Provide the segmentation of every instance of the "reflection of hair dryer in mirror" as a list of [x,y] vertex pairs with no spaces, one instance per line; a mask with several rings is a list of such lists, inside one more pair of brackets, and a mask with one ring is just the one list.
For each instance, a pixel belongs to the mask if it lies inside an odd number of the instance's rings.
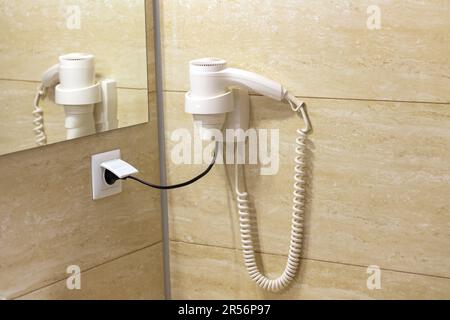
[[[185,112],[193,114],[196,126],[202,140],[217,140],[217,131],[224,129],[242,129],[235,133],[235,141],[240,146],[245,145],[246,141],[245,131],[249,129],[249,95],[247,89],[280,102],[284,101],[289,104],[293,111],[303,118],[306,128],[297,130],[294,184],[294,201],[292,221],[291,241],[286,268],[280,277],[271,279],[261,273],[255,256],[253,215],[248,193],[243,191],[240,175],[243,171],[243,166],[236,160],[235,175],[235,181],[236,201],[240,219],[240,230],[245,264],[251,279],[264,289],[271,291],[279,291],[287,287],[292,281],[297,273],[299,266],[303,235],[303,225],[305,206],[305,193],[306,139],[312,128],[305,104],[284,88],[281,84],[251,72],[227,67],[226,61],[213,58],[207,58],[191,61],[190,66],[190,73],[191,91],[186,94]],[[245,147],[242,151],[238,147],[238,152],[245,154]]]
[[36,143],[40,146],[47,144],[47,137],[44,124],[44,111],[39,105],[41,99],[45,97],[49,88],[55,88],[55,103],[64,106],[65,112],[65,120],[66,136],[68,140],[73,139],[108,130],[114,129],[118,127],[117,111],[117,86],[115,80],[104,80],[99,83],[95,78],[95,58],[92,54],[76,53],[64,55],[59,58],[60,63],[49,68],[42,76],[42,81],[37,93],[34,105],[34,131],[36,135]]

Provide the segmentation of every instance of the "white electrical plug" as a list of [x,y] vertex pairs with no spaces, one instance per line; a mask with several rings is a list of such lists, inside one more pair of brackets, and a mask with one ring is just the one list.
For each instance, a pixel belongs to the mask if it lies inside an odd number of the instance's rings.
[[124,179],[134,174],[139,173],[139,171],[131,165],[124,161],[120,159],[116,159],[114,160],[108,161],[101,164],[101,167],[106,170],[108,170],[114,174],[114,175],[120,179]]

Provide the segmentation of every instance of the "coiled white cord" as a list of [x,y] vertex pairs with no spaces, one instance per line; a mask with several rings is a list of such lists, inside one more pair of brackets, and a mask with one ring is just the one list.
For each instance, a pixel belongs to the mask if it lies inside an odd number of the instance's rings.
[[255,250],[252,235],[252,215],[249,203],[249,194],[246,192],[241,192],[239,186],[239,170],[242,165],[236,164],[235,171],[235,182],[237,197],[237,203],[239,214],[241,239],[245,265],[252,280],[256,282],[262,289],[274,292],[280,291],[284,289],[292,282],[296,275],[300,265],[304,226],[303,226],[305,207],[305,172],[306,142],[307,134],[310,129],[310,122],[303,103],[299,104],[299,100],[295,100],[288,94],[287,99],[294,111],[299,112],[302,110],[303,117],[307,123],[307,129],[297,131],[298,135],[296,142],[296,150],[294,184],[292,226],[289,252],[286,266],[284,271],[281,276],[275,279],[271,279],[261,273],[257,264],[255,254]]
[[41,109],[39,105],[41,98],[45,96],[45,90],[43,85],[41,85],[38,89],[35,99],[34,104],[33,116],[34,118],[33,125],[34,123],[34,128],[33,130],[36,136],[36,144],[39,146],[43,146],[47,145],[47,136],[45,131],[44,122],[44,112],[42,108]]

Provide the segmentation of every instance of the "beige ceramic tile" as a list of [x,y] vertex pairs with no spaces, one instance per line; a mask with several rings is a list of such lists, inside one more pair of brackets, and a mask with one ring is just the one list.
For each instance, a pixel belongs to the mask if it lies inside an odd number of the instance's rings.
[[158,244],[149,248],[136,252],[100,266],[94,268],[81,274],[81,290],[68,290],[66,284],[66,279],[57,283],[21,297],[22,300],[129,300],[139,300],[164,299],[162,255],[162,245]]
[[[365,265],[379,264],[382,268],[450,277],[449,221],[450,215],[450,173],[448,164],[450,139],[449,123],[450,109],[448,105],[368,102],[311,99],[307,101],[315,130],[308,143],[308,203],[306,221],[306,239],[304,256],[313,259]],[[265,253],[287,254],[292,200],[294,143],[296,136],[296,129],[302,127],[302,122],[285,106],[260,97],[252,97],[252,126],[257,128],[280,129],[280,172],[275,176],[260,176],[258,166],[247,166],[247,184],[257,210],[261,248]],[[233,174],[233,169],[218,165],[209,176],[193,186],[170,193],[169,203],[172,239],[186,242],[234,248],[240,247],[238,223],[232,187],[229,182]],[[183,94],[167,93],[166,98],[166,124],[168,140],[175,129],[192,127],[192,119],[182,111]],[[172,183],[192,177],[202,170],[202,166],[174,165],[170,158],[174,142],[168,141],[169,179]]]
[[[3,119],[0,128],[0,155],[37,147],[33,130],[33,103],[36,92],[37,84],[28,82],[16,81],[4,81],[0,80],[0,102],[2,107],[0,110],[0,117]],[[146,90],[125,89],[119,89],[118,94],[119,106],[118,115],[120,120],[119,124],[120,128],[148,122],[149,117],[148,113],[149,107],[148,95]],[[66,140],[66,131],[64,127],[65,116],[63,108],[53,103],[52,99],[46,98],[41,105],[44,110],[44,116],[48,143],[50,144]],[[150,102],[150,107],[156,109],[156,102],[153,93]]]
[[156,117],[152,123],[114,131],[98,135],[5,156],[0,158],[0,232],[0,295],[5,297],[16,296],[44,286],[64,277],[67,266],[76,264],[85,270],[149,245],[161,241],[160,214],[160,193],[131,182],[127,183],[122,194],[99,201],[92,201],[90,162],[91,155],[121,148],[123,158],[140,169],[143,177],[158,182],[159,176],[159,165]]
[[155,93],[151,93],[149,99],[147,90],[124,89],[120,89],[118,92],[119,107],[118,109],[119,127],[122,128],[139,124],[145,123],[149,121],[149,109],[156,109]]
[[377,1],[381,14],[381,30],[368,30],[367,25],[367,8],[375,2],[367,0],[280,1],[274,0],[263,1],[249,0],[225,1],[187,0],[187,1],[162,1],[165,72],[165,86],[167,90],[188,90],[188,61],[195,58],[214,56],[227,59],[231,65],[255,71],[279,81],[300,96],[443,102],[450,102],[450,42],[448,34],[450,27],[450,2],[446,0],[418,1]]
[[[4,79],[27,80],[39,80],[42,74],[47,68],[56,63],[59,55],[71,52],[89,52],[95,54],[97,59],[97,70],[100,76],[116,79],[120,87],[147,88],[147,64],[145,8],[145,0],[124,1],[120,0],[108,1],[88,1],[84,0],[68,1],[50,0],[29,1],[25,0],[15,1],[0,0],[0,38],[2,39],[0,47],[0,78]],[[78,6],[80,10],[81,24],[79,29],[70,27],[73,23],[73,6]],[[154,78],[152,72],[149,79],[150,91],[154,86]],[[153,34],[148,34],[149,43],[153,43]],[[153,55],[153,46],[149,46],[149,56]],[[152,25],[152,16],[148,15],[148,23]]]
[[[184,244],[172,242],[171,247],[172,292],[174,299],[450,299],[450,279],[446,279],[388,271],[381,271],[381,290],[368,290],[367,285],[368,274],[366,268],[362,267],[307,260],[302,261],[301,270],[295,283],[286,291],[275,294],[262,291],[249,278],[244,267],[240,251],[213,247]],[[283,269],[287,258],[280,256],[263,255],[262,260],[269,275],[275,278]]]

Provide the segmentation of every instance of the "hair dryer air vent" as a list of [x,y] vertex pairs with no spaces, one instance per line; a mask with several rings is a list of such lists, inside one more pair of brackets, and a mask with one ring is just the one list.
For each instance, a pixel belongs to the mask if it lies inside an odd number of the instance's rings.
[[95,57],[91,54],[83,53],[70,53],[72,54],[68,54],[60,56],[60,61],[78,61],[91,60]]
[[198,72],[218,72],[223,70],[227,68],[227,63],[225,60],[216,58],[204,58],[200,59],[194,60],[190,62],[191,67],[191,71]]

